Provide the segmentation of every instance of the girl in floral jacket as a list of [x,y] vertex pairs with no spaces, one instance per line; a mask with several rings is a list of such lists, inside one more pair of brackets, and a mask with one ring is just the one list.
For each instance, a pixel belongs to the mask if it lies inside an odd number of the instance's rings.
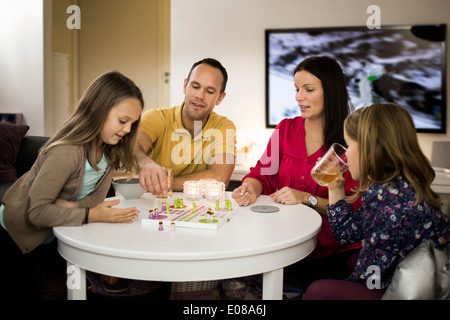
[[[342,245],[365,240],[354,271],[347,280],[320,280],[311,284],[305,294],[304,299],[380,299],[390,283],[397,266],[411,250],[427,239],[432,240],[437,248],[441,248],[450,241],[449,218],[440,210],[441,202],[430,186],[435,174],[428,160],[421,151],[413,122],[409,114],[403,107],[393,104],[376,104],[356,111],[347,118],[344,125],[344,136],[348,147],[347,154],[349,169],[353,179],[361,183],[354,196],[346,199],[343,186],[344,178],[340,177],[328,185],[329,193],[329,203],[328,207],[329,221],[336,238]],[[361,196],[362,205],[356,212],[349,203]]]

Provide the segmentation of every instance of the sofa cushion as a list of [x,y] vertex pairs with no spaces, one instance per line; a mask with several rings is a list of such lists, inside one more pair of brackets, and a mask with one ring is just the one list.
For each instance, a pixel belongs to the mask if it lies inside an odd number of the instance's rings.
[[431,240],[425,240],[407,255],[405,259],[398,265],[390,285],[387,289],[382,298],[384,300],[446,300],[450,299],[450,243],[448,243],[441,249],[436,248],[434,244]]
[[29,171],[36,160],[40,151],[42,147],[49,139],[49,137],[37,136],[32,136],[28,135],[23,138],[18,154],[17,159],[14,165],[17,170],[17,178],[21,177],[25,173]]
[[436,295],[436,280],[434,259],[429,242],[424,241],[407,255],[405,259],[398,265],[393,277],[391,283],[382,297],[383,300],[434,300]]
[[25,125],[17,125],[1,123],[0,128],[0,183],[8,183],[13,182],[17,180],[17,173],[14,164],[16,161],[19,149],[24,136],[29,129],[29,126]]

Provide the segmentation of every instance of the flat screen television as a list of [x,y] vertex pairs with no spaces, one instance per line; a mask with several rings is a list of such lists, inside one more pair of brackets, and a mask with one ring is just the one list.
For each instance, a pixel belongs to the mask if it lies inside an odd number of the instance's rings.
[[351,101],[355,109],[374,103],[393,102],[404,106],[410,113],[414,121],[417,132],[424,133],[446,133],[446,77],[445,46],[446,24],[438,25],[409,25],[383,26],[379,29],[369,29],[365,27],[338,27],[295,29],[273,29],[265,31],[266,57],[266,127],[273,128],[283,119],[301,115],[295,96],[293,80],[293,70],[305,58],[317,55],[330,57],[338,61],[344,72]]

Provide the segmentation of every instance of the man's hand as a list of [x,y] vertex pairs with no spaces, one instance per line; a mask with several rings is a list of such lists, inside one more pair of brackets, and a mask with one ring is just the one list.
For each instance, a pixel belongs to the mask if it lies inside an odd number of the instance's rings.
[[141,169],[139,173],[139,178],[141,187],[145,190],[151,193],[156,196],[164,196],[168,191],[167,178],[164,167],[161,166],[152,160],[150,159]]

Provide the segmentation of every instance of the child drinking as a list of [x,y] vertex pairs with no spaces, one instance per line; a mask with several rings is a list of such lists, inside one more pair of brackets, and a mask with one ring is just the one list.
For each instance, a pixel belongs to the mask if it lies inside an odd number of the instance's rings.
[[[336,238],[342,245],[365,240],[354,271],[347,280],[320,280],[310,284],[303,299],[380,299],[390,283],[397,266],[406,256],[411,251],[426,239],[432,240],[437,248],[441,248],[450,241],[449,218],[440,211],[441,201],[430,187],[435,175],[429,161],[421,151],[412,119],[408,112],[401,106],[393,104],[375,104],[371,106],[359,109],[347,117],[344,126],[344,137],[348,146],[347,155],[349,170],[353,179],[360,181],[360,186],[352,197],[346,200],[343,186],[344,178],[340,177],[328,185],[329,193],[329,203],[328,207],[329,221]],[[380,289],[368,289],[367,280],[372,274],[370,266],[380,268]],[[362,206],[354,212],[350,203],[362,195]]]

